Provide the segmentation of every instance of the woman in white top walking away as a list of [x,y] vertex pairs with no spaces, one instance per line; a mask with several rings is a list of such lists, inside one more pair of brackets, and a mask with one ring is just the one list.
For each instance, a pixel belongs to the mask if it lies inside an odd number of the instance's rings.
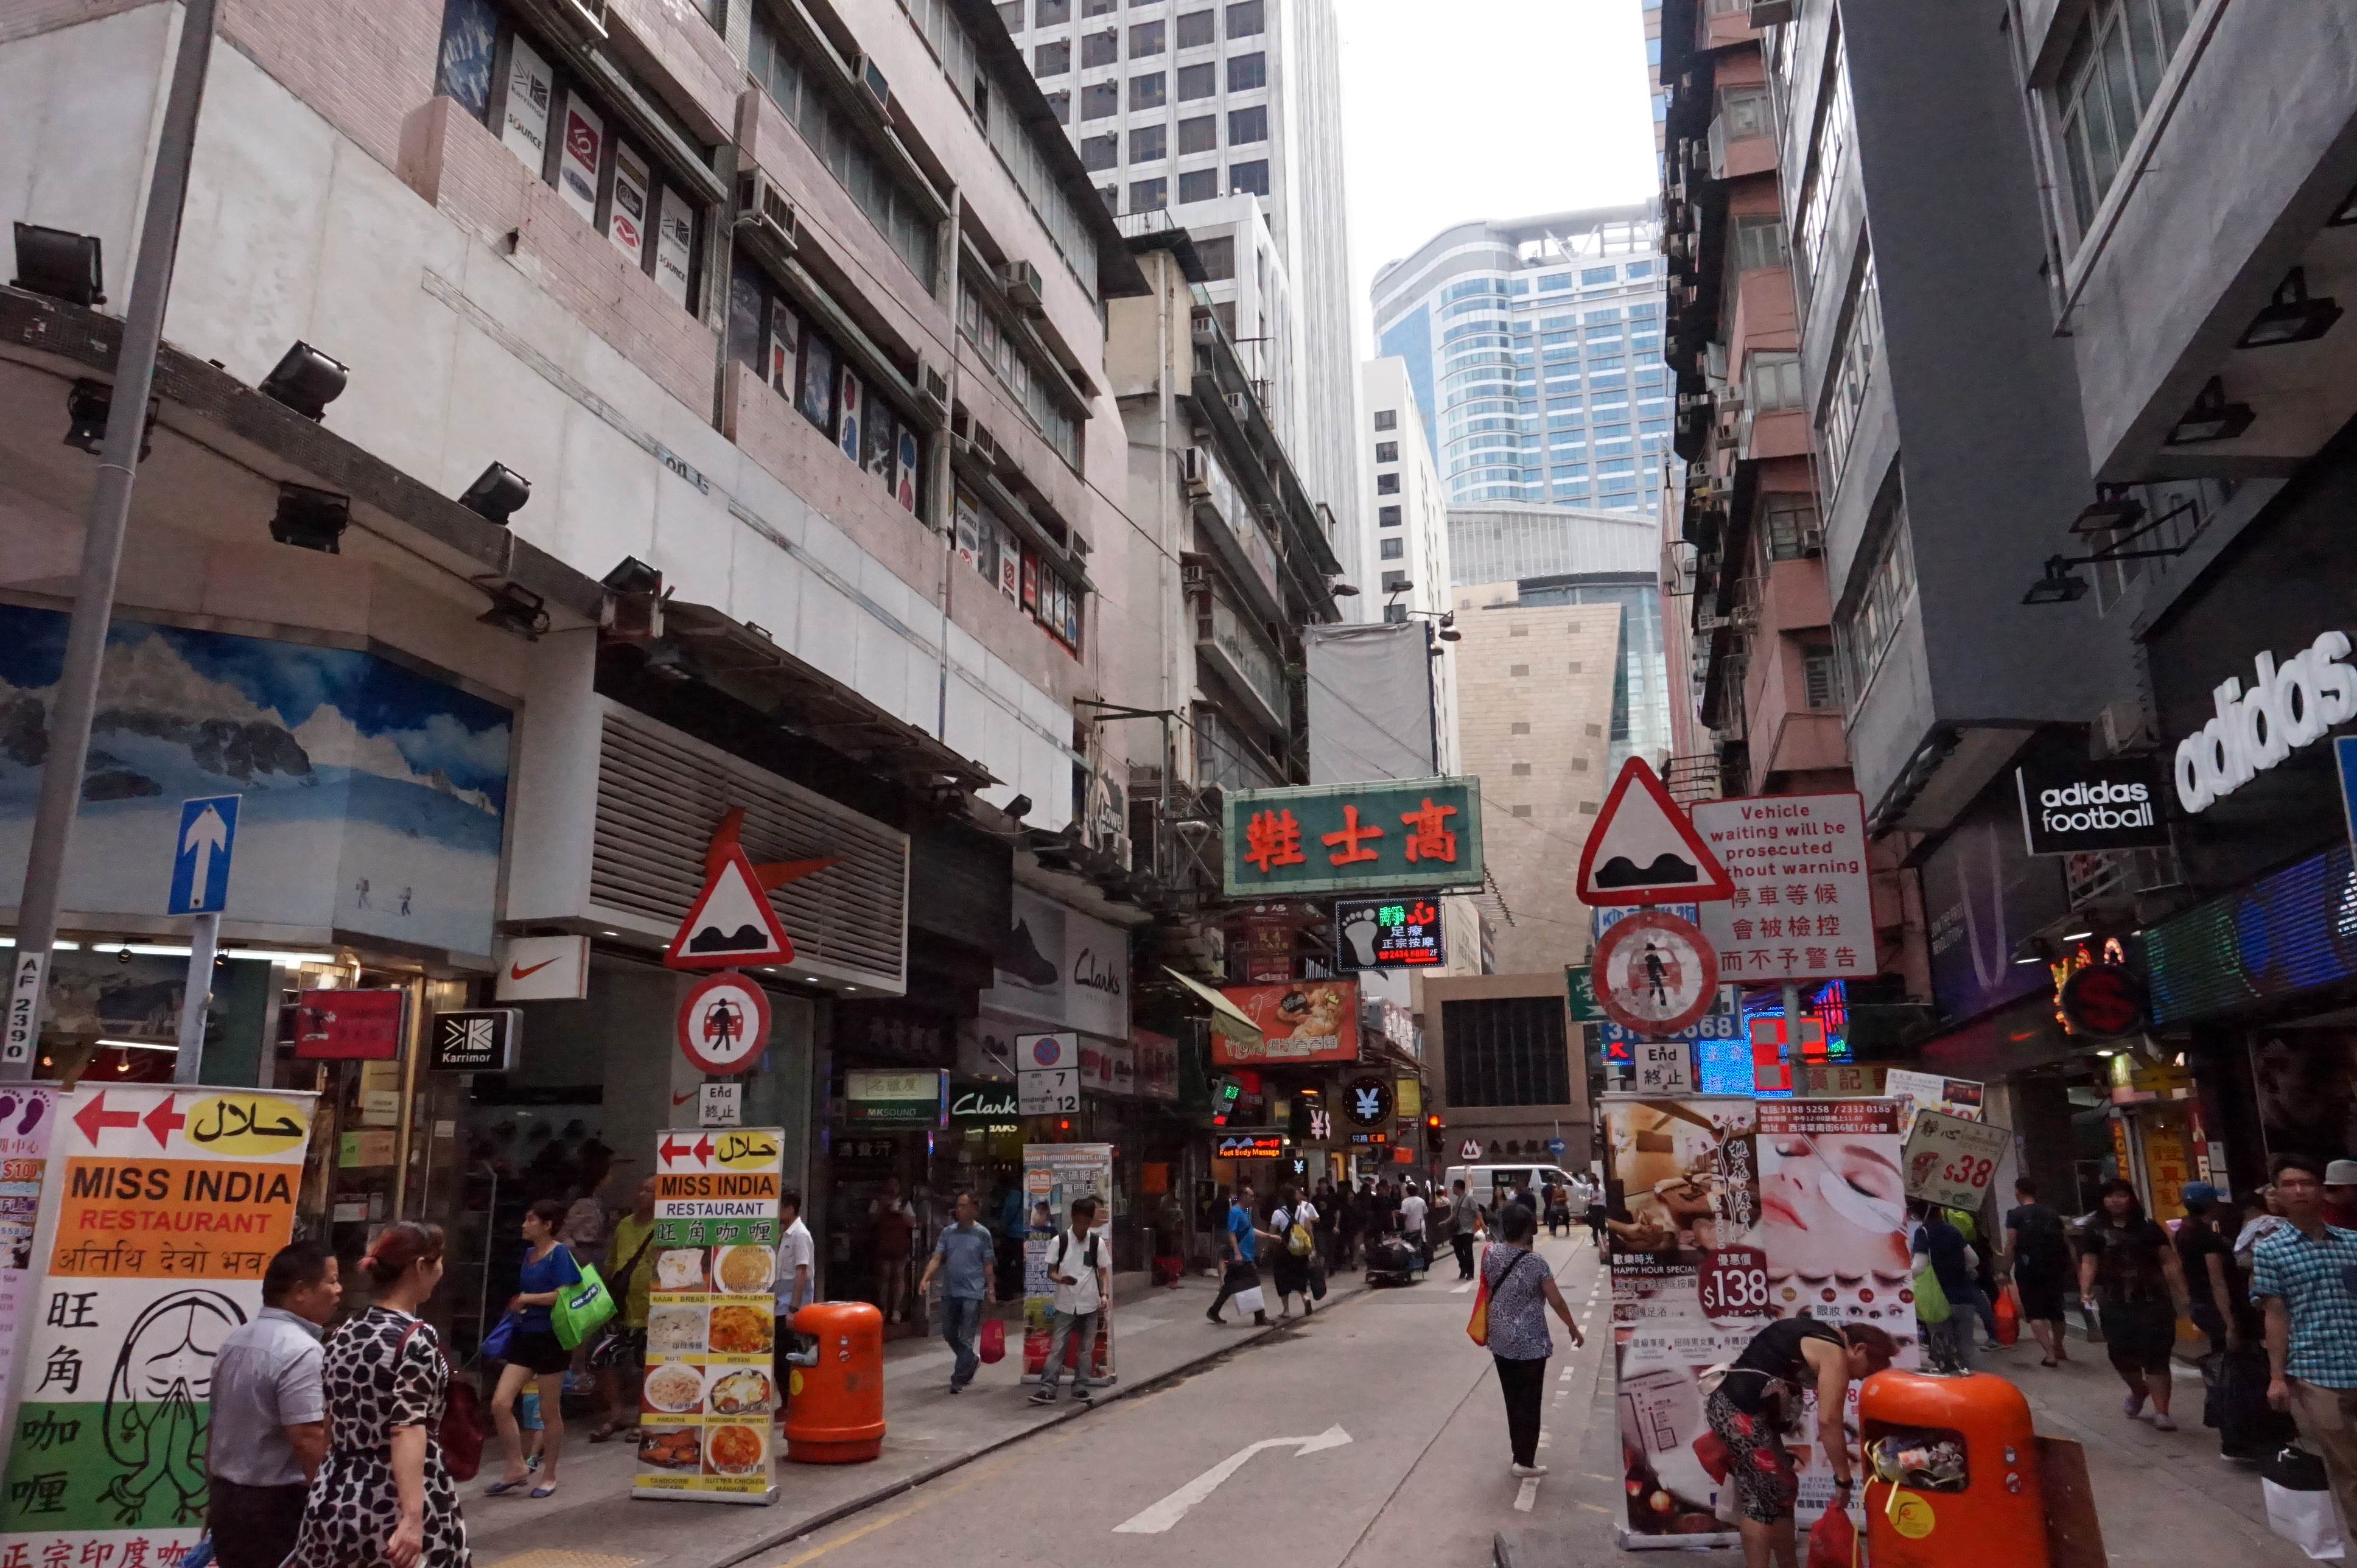
[[[1274,1257],[1275,1286],[1280,1298],[1280,1320],[1291,1316],[1289,1299],[1297,1293],[1301,1298],[1304,1317],[1314,1311],[1311,1295],[1311,1267],[1315,1246],[1315,1229],[1319,1211],[1289,1183],[1279,1187],[1279,1203],[1271,1217],[1271,1228],[1278,1240]],[[1297,1225],[1301,1245],[1296,1245]]]

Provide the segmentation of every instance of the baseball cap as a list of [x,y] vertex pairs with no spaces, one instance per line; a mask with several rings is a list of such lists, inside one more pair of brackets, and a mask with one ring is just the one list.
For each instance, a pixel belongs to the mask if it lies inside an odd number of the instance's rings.
[[2189,1207],[2204,1205],[2217,1201],[2220,1196],[2216,1187],[2204,1181],[2195,1180],[2184,1184],[2180,1190],[2180,1202]]
[[2326,1169],[2324,1184],[2328,1186],[2357,1186],[2357,1159],[2343,1158],[2330,1162]]

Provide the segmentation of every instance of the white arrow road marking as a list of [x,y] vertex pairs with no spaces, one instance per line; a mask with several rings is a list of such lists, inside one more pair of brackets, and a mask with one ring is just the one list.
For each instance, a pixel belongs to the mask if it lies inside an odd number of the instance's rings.
[[1302,1455],[1351,1443],[1351,1437],[1337,1423],[1317,1436],[1268,1438],[1243,1448],[1114,1529],[1114,1533],[1163,1533],[1178,1523],[1193,1506],[1207,1499],[1222,1483],[1242,1468],[1248,1460],[1262,1450],[1274,1447],[1294,1446]]
[[1476,1287],[1479,1282],[1469,1282],[1457,1285],[1450,1290],[1449,1294],[1464,1294],[1473,1291]]
[[190,824],[181,844],[181,854],[193,853],[195,857],[189,902],[192,908],[203,904],[209,879],[209,865],[211,854],[226,848],[227,826],[213,806],[208,805]]
[[1528,1512],[1533,1510],[1541,1478],[1534,1477],[1523,1479],[1513,1507],[1518,1511]]

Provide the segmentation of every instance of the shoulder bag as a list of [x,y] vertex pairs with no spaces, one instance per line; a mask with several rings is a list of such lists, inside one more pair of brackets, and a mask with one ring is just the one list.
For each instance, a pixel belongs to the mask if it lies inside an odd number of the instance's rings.
[[[443,1453],[445,1466],[455,1480],[462,1482],[473,1479],[479,1472],[486,1434],[482,1423],[480,1399],[473,1386],[457,1376],[436,1340],[434,1348],[446,1373],[446,1408],[433,1436]],[[414,1319],[395,1348],[395,1374],[405,1347],[424,1320]]]
[[[1477,1346],[1488,1347],[1489,1339],[1489,1310],[1491,1294],[1485,1267],[1476,1291],[1476,1299],[1465,1330]],[[1510,1279],[1520,1263],[1533,1254],[1526,1249],[1522,1254],[1512,1261],[1500,1277],[1499,1283],[1501,1287]]]

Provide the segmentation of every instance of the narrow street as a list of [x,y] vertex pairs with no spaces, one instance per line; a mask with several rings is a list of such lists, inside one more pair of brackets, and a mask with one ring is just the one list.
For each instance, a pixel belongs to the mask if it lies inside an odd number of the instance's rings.
[[[1145,1396],[1129,1398],[749,1562],[756,1568],[864,1568],[934,1562],[1195,1563],[1248,1536],[1255,1557],[1297,1568],[1468,1565],[1491,1562],[1495,1530],[1570,1523],[1581,1440],[1598,1373],[1597,1338],[1572,1355],[1559,1326],[1542,1459],[1554,1473],[1533,1483],[1509,1476],[1503,1414],[1489,1358],[1462,1335],[1472,1297],[1445,1257],[1421,1284],[1367,1293],[1319,1312],[1286,1333]],[[1595,1254],[1583,1237],[1543,1245],[1577,1314],[1605,1322]],[[1208,1488],[1200,1480],[1243,1450],[1267,1443]],[[1290,1441],[1323,1435],[1332,1445],[1302,1452]],[[1591,1517],[1582,1527],[1593,1537],[1607,1521]]]

